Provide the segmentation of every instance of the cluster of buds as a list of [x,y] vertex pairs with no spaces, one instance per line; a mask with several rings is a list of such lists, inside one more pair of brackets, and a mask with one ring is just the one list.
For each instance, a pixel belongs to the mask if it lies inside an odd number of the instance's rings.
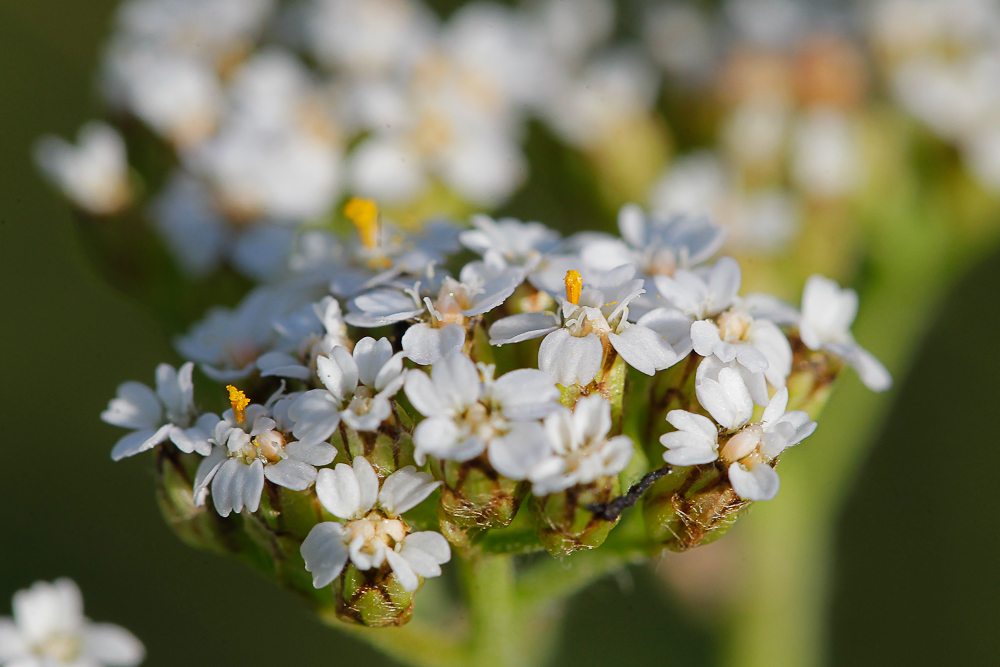
[[[370,626],[399,625],[409,620],[422,579],[440,575],[454,548],[461,557],[493,548],[512,522],[533,526],[537,539],[518,547],[559,556],[601,547],[629,505],[643,501],[648,549],[689,548],[722,534],[743,506],[775,497],[780,482],[774,468],[784,450],[809,436],[817,425],[802,407],[815,411],[843,364],[853,365],[870,388],[883,391],[892,382],[881,364],[854,342],[849,330],[857,308],[857,295],[818,275],[807,281],[801,312],[772,296],[740,295],[741,267],[729,256],[708,264],[725,234],[705,218],[656,219],[629,205],[619,215],[624,240],[591,232],[564,239],[539,224],[475,216],[472,230],[446,225],[414,237],[395,231],[393,244],[381,245],[383,222],[374,202],[352,199],[344,213],[358,229],[355,241],[370,251],[353,262],[302,272],[288,282],[258,288],[233,310],[215,310],[177,344],[191,359],[178,370],[164,363],[156,372],[156,391],[136,382],[124,383],[102,418],[130,430],[112,450],[115,460],[157,447],[160,504],[171,525],[191,544],[238,556],[347,621]],[[196,361],[230,407],[219,416],[195,407],[193,376]],[[482,256],[460,267],[457,280],[443,267],[452,265],[459,245]]]

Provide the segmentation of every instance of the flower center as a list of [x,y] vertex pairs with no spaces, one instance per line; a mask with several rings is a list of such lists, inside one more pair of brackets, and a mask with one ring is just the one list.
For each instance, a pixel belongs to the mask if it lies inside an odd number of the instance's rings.
[[283,447],[285,443],[284,435],[274,430],[270,430],[255,437],[253,443],[256,448],[255,455],[253,458],[262,457],[269,462],[274,463],[285,458]]
[[367,414],[370,410],[372,401],[374,395],[371,389],[364,385],[359,385],[355,391],[354,395],[347,408],[354,414],[359,416]]
[[369,555],[377,555],[381,549],[388,548],[392,549],[405,538],[407,531],[406,524],[401,520],[387,518],[377,511],[372,511],[364,518],[349,522],[346,526],[346,534],[349,544],[360,539],[362,545],[360,550]]
[[753,318],[746,313],[731,309],[719,316],[718,321],[720,336],[725,342],[731,342],[743,340],[750,326],[753,322]]
[[235,418],[238,423],[243,423],[245,420],[245,413],[246,407],[250,404],[251,400],[246,395],[246,394],[232,385],[227,385],[227,389],[229,393],[229,400],[231,404]]
[[80,638],[74,634],[60,632],[52,634],[43,641],[35,646],[33,652],[38,656],[44,658],[50,658],[60,663],[67,664],[75,663],[79,656],[82,646]]

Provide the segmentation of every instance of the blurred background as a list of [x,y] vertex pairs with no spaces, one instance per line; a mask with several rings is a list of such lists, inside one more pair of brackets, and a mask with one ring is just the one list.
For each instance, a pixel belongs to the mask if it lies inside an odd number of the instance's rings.
[[[182,546],[161,520],[153,495],[151,458],[141,456],[112,465],[107,453],[119,433],[97,417],[122,380],[150,380],[156,363],[179,360],[170,343],[179,326],[113,286],[94,265],[93,240],[70,207],[44,180],[32,160],[33,147],[43,134],[73,137],[85,119],[105,116],[96,76],[114,21],[114,0],[0,0],[0,408],[5,424],[0,521],[0,601],[36,580],[70,576],[83,588],[89,617],[124,624],[146,643],[149,665],[312,664],[357,661],[370,665],[393,664],[361,643],[321,625],[304,605],[244,566]],[[875,288],[880,311],[870,313],[857,335],[896,370],[897,384],[885,400],[861,406],[858,379],[845,377],[819,427],[835,432],[837,419],[868,420],[878,437],[853,460],[835,508],[800,518],[832,541],[798,558],[821,561],[829,583],[805,582],[818,590],[825,626],[816,637],[787,620],[783,587],[796,585],[781,539],[753,528],[797,510],[815,482],[808,468],[766,508],[756,508],[721,542],[607,579],[572,600],[556,665],[623,664],[806,664],[782,646],[818,642],[821,665],[993,665],[1000,650],[1000,519],[991,511],[996,485],[991,476],[996,445],[990,421],[997,402],[1000,259],[985,232],[946,265],[901,247],[898,254],[911,273],[928,275],[930,284],[908,283],[926,299],[918,306]],[[825,28],[868,35],[836,3],[820,5],[824,37],[794,50],[751,48],[738,57],[714,47],[754,34],[762,41],[788,11],[731,18],[751,31],[741,37],[724,31],[696,40],[709,23],[653,20],[679,4],[622,3],[615,31],[646,35],[649,58],[665,71],[650,106],[656,114],[639,138],[619,136],[610,146],[661,136],[663,153],[650,156],[644,175],[622,170],[607,146],[587,145],[596,129],[562,128],[533,121],[522,130],[526,173],[497,204],[426,203],[460,214],[480,208],[548,222],[565,230],[612,228],[617,205],[651,189],[662,203],[695,188],[675,175],[739,163],[744,185],[774,180],[739,162],[748,138],[767,134],[768,121],[738,97],[754,97],[748,80],[766,88],[782,77],[776,53],[797,53],[796,83],[812,91],[781,113],[806,115],[810,93],[837,103],[860,133],[891,133],[916,122],[888,112],[889,99],[874,92],[877,64]],[[762,253],[748,253],[750,282],[796,299],[800,278],[849,254],[832,272],[862,290],[885,275],[869,257],[844,248],[843,237],[867,233],[851,220],[873,216],[871,204],[816,203],[809,195],[810,166],[780,180],[802,197],[760,186],[745,197],[768,196],[750,209],[798,211],[816,233],[803,231],[791,269],[768,244],[785,242],[782,213],[763,216],[774,223],[761,235],[751,213],[733,214],[733,236]],[[970,176],[940,178],[931,205],[977,228],[1000,226],[993,195],[971,183],[993,177],[988,157],[969,155],[990,138],[955,138],[961,119],[946,121],[931,99],[911,100],[913,87],[932,86],[933,77],[909,82],[912,68],[887,87],[925,118],[903,158],[921,164],[922,174],[964,169]],[[762,663],[741,653],[739,626],[760,628],[753,606],[732,601],[743,591],[776,590],[755,641],[774,644],[775,661]],[[878,161],[883,145],[858,158],[854,172],[895,172]],[[730,98],[705,104],[708,76],[725,80]],[[913,332],[895,350],[892,337],[878,337],[901,322]],[[433,2],[439,16],[449,16],[462,2]],[[820,165],[817,188],[840,187]],[[682,5],[711,17],[717,9],[711,2]],[[229,286],[218,294],[238,294],[239,278],[218,278]],[[737,134],[734,158],[725,146],[726,131]],[[919,238],[928,222],[904,218]],[[982,74],[1000,90],[997,69]],[[699,152],[718,143],[718,158]],[[910,43],[890,34],[881,44]],[[828,439],[810,446],[840,447]],[[798,450],[787,462],[790,478]]]

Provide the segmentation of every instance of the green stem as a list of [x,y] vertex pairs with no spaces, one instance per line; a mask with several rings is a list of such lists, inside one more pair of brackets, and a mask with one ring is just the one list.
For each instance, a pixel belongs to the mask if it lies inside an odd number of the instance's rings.
[[345,623],[337,618],[335,614],[321,614],[322,620],[329,625],[345,632],[365,642],[401,663],[415,667],[465,667],[470,664],[463,648],[454,637],[424,623],[414,621],[405,626],[397,628],[369,628]]
[[460,565],[469,614],[470,632],[466,646],[468,664],[480,667],[518,667],[527,664],[524,638],[518,636],[514,602],[515,574],[512,556],[468,553],[461,558]]
[[633,563],[643,562],[648,559],[648,553],[638,550],[624,552],[617,552],[605,549],[574,553],[566,559],[548,559],[535,566],[521,577],[517,587],[517,605],[522,614],[531,615],[544,611],[545,607],[554,603],[561,602],[600,579]]

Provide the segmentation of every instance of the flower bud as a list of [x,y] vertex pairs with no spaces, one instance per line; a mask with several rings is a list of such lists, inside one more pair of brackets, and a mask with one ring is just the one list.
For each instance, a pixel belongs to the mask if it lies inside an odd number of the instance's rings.
[[805,410],[814,421],[824,407],[832,389],[844,366],[842,360],[823,350],[809,350],[795,331],[788,335],[793,352],[792,372],[787,381],[789,393],[789,410]]
[[526,482],[512,480],[498,474],[489,463],[487,457],[483,455],[475,459],[463,462],[450,461],[430,458],[431,470],[435,478],[444,482],[438,508],[438,515],[441,531],[451,543],[460,546],[470,546],[473,538],[484,530],[507,527],[514,518],[526,493]]
[[536,527],[540,540],[548,552],[554,556],[561,557],[576,551],[592,549],[601,546],[620,517],[610,521],[598,517],[588,509],[587,505],[608,503],[620,494],[620,484],[617,476],[602,477],[591,484],[575,486],[561,492],[539,497],[532,496],[532,505],[536,518]]
[[395,627],[404,625],[412,618],[414,603],[414,594],[406,591],[388,566],[364,571],[358,569],[353,563],[349,563],[340,576],[332,585],[336,598],[336,614],[341,620],[369,627]]
[[393,414],[382,423],[377,432],[353,430],[342,422],[330,441],[339,453],[335,462],[350,463],[355,457],[363,456],[371,463],[380,479],[384,479],[397,470],[409,465],[415,466],[413,455],[414,447],[412,436],[413,420],[400,405],[393,400]]
[[647,531],[651,539],[662,544],[671,550],[680,552],[714,541],[723,536],[735,522],[739,511],[751,504],[738,496],[730,484],[724,466],[713,463],[699,466],[677,467],[654,484],[644,498],[643,508]]

